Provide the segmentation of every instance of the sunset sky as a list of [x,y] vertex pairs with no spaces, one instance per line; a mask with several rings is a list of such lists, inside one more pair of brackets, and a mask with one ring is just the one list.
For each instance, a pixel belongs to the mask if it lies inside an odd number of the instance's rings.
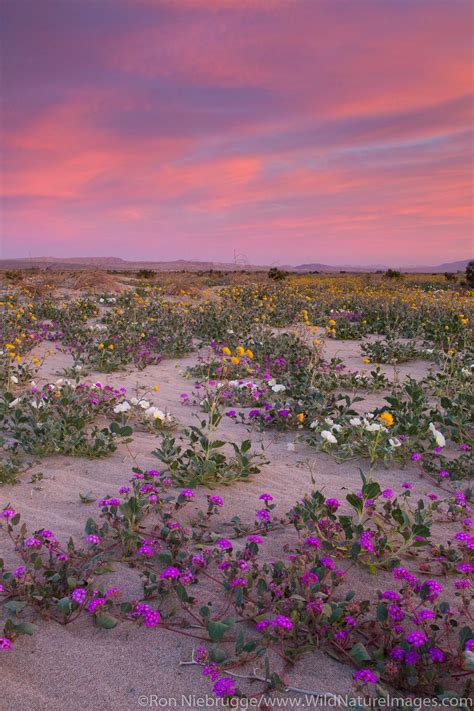
[[236,252],[256,264],[431,264],[472,257],[472,2],[465,0],[3,0],[0,4],[2,72],[2,256],[119,256],[127,259],[232,261]]

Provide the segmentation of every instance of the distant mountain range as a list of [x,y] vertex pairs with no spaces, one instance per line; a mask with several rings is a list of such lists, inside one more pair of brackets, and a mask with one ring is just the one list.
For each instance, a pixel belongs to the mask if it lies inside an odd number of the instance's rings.
[[[189,260],[159,261],[130,261],[117,257],[72,257],[68,258],[54,257],[32,257],[28,258],[8,259],[0,260],[0,269],[19,269],[38,268],[60,270],[98,270],[135,271],[141,269],[151,269],[157,271],[207,271],[211,269],[223,271],[265,271],[269,269],[268,265],[264,266],[246,264]],[[387,269],[389,265],[380,265],[354,266],[348,265],[334,266],[318,263],[308,263],[294,266],[288,265],[279,266],[280,269],[299,273],[318,272],[329,273],[337,273],[341,271],[354,272],[374,272]],[[429,273],[462,272],[470,260],[467,259],[433,266],[403,266],[391,265],[391,267],[406,273]]]
[[[353,266],[349,265],[335,266],[330,266],[318,263],[311,263],[294,266],[285,266],[280,268],[303,273],[315,271],[326,272],[339,272],[342,270],[352,272],[366,272],[385,271],[389,265],[375,265]],[[437,273],[465,271],[466,265],[472,260],[466,259],[458,261],[429,266],[424,265],[420,266],[397,266],[391,265],[391,269],[396,269],[406,273]]]

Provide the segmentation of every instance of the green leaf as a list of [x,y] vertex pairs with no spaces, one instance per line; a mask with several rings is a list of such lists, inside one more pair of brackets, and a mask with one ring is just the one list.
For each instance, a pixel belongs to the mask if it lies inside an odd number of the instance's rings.
[[175,585],[175,590],[181,602],[190,602],[190,599],[187,593],[186,589],[183,585],[179,583]]
[[221,664],[225,662],[227,660],[227,656],[226,652],[222,649],[218,647],[217,647],[209,651],[209,659],[217,664]]
[[350,652],[350,656],[357,662],[363,662],[371,660],[371,657],[366,648],[361,642],[359,642],[353,646]]
[[459,631],[459,635],[461,646],[464,647],[469,640],[474,638],[474,630],[469,627],[470,626],[465,626]]
[[108,564],[105,564],[95,569],[95,574],[100,575],[111,572],[113,572],[113,568]]
[[229,626],[221,622],[217,621],[209,621],[207,626],[207,630],[212,641],[212,642],[216,643],[220,641],[223,637],[229,628]]
[[381,489],[380,490],[380,485],[376,482],[370,482],[363,485],[362,490],[363,497],[366,499],[373,499],[377,497],[380,493]]
[[95,533],[96,529],[96,523],[94,519],[90,518],[86,520],[85,528],[85,532],[86,534],[90,534]]
[[101,614],[96,616],[96,622],[98,626],[104,629],[111,629],[117,626],[119,621],[111,615],[107,614]]
[[13,614],[17,614],[23,610],[27,605],[27,603],[23,601],[19,601],[11,600],[4,605],[5,609]]
[[62,613],[66,613],[70,611],[71,602],[69,598],[68,597],[64,597],[57,602],[57,607],[59,608]]
[[355,494],[349,494],[346,498],[349,504],[358,511],[362,513],[363,507],[363,500],[360,498]]
[[29,622],[23,622],[14,625],[14,629],[17,633],[21,634],[25,634],[31,636],[35,633],[37,629],[37,625]]

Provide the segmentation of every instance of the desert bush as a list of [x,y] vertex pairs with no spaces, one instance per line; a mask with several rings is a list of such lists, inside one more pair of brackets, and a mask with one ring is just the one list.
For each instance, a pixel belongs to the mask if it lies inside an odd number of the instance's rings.
[[392,279],[398,279],[402,276],[400,271],[389,268],[384,274],[385,278]]
[[25,453],[38,456],[59,453],[75,456],[102,457],[112,453],[116,448],[117,437],[128,437],[133,431],[128,427],[120,427],[114,422],[100,429],[94,422],[98,416],[103,415],[121,396],[121,392],[108,386],[62,383],[54,385],[46,385],[41,390],[35,387],[32,391],[16,397],[8,392],[0,397],[0,424],[5,435],[12,444]]
[[137,278],[142,279],[147,279],[147,280],[156,278],[155,277],[155,273],[153,270],[144,268],[137,271]]
[[288,272],[286,272],[275,267],[273,267],[269,269],[268,274],[268,278],[274,281],[282,281],[287,278],[288,274]]
[[467,284],[470,288],[474,288],[474,261],[471,260],[467,265],[466,267],[465,274]]

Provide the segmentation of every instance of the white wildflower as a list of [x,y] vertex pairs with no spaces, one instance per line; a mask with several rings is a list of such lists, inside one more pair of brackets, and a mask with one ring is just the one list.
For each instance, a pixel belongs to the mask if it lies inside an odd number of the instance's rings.
[[151,406],[145,411],[145,415],[150,419],[160,420],[162,421],[166,419],[169,419],[169,416],[167,415],[162,411],[158,408],[153,406]]
[[379,424],[377,423],[369,423],[365,426],[365,430],[369,432],[376,432],[381,430],[382,428],[383,427]]
[[113,410],[116,414],[122,413],[126,412],[131,409],[131,405],[127,401],[123,401],[123,402],[116,405]]
[[429,428],[432,434],[435,439],[436,443],[439,447],[444,447],[446,444],[446,440],[444,436],[441,432],[436,429],[433,423],[429,423]]

